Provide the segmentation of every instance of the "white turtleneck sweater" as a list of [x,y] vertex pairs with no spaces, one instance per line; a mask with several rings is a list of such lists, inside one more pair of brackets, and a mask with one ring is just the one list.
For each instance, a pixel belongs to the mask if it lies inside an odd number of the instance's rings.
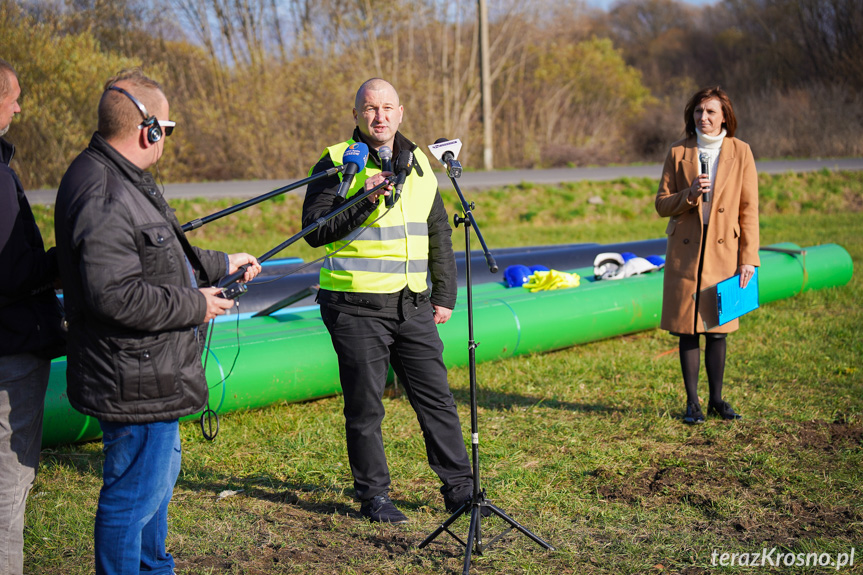
[[703,223],[707,225],[710,217],[711,205],[715,199],[715,180],[722,144],[726,135],[726,131],[724,127],[718,135],[712,136],[702,133],[700,129],[696,128],[697,141],[699,160],[700,166],[700,156],[703,152],[708,155],[708,163],[710,180],[711,202],[702,202],[702,209]]

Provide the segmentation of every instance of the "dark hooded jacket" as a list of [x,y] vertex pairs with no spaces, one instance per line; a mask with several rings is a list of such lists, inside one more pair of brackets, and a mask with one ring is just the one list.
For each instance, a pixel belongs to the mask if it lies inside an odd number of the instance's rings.
[[176,218],[159,191],[151,174],[137,168],[96,133],[87,149],[74,160],[60,183],[55,211],[57,246],[69,333],[67,364],[68,398],[78,411],[110,422],[145,423],[170,420],[200,411],[209,397],[201,361],[205,328],[206,299],[196,287],[208,286],[227,273],[227,256],[220,252],[201,250],[189,245]]
[[31,353],[45,357],[55,357],[63,354],[63,333],[61,327],[62,318],[59,303],[53,289],[53,283],[58,273],[54,248],[46,252],[41,235],[20,181],[16,174],[9,166],[15,147],[0,137],[0,267],[3,271],[3,279],[0,283],[0,356]]

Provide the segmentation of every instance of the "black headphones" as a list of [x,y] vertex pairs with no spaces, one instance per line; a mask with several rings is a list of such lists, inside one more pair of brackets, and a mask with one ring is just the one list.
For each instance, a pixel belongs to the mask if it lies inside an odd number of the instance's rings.
[[155,116],[149,114],[143,104],[125,89],[111,85],[108,89],[122,93],[134,103],[141,113],[144,120],[142,124],[146,132],[147,141],[151,144],[154,144],[162,139],[163,133],[161,126]]

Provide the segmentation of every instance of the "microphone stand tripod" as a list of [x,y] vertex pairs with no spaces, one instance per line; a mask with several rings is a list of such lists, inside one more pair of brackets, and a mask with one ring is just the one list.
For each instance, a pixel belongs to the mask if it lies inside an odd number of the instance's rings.
[[[554,548],[508,515],[501,509],[485,499],[485,490],[480,487],[479,462],[479,443],[477,397],[476,363],[475,350],[479,344],[474,341],[470,241],[470,228],[475,230],[491,273],[497,273],[498,267],[483,238],[472,212],[475,205],[466,201],[453,174],[448,169],[448,174],[462,204],[464,216],[454,215],[454,223],[456,227],[464,223],[465,239],[465,264],[468,319],[468,335],[472,454],[473,476],[473,493],[471,498],[463,503],[447,520],[421,542],[417,548],[423,548],[445,531],[466,548],[462,575],[468,575],[470,568],[472,552],[482,555],[483,551],[511,531],[515,529],[547,550],[554,551]],[[486,516],[495,514],[510,526],[483,545],[481,524],[484,511]],[[463,541],[448,529],[459,517],[470,513],[470,521],[467,542]]]

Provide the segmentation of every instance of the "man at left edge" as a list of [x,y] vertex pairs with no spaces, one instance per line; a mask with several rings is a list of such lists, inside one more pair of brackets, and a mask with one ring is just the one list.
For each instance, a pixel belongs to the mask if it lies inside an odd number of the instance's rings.
[[[46,250],[34,216],[20,180],[10,165],[15,149],[11,143],[0,137],[0,268],[4,272],[0,285],[0,575],[22,575],[23,561],[25,503],[34,481],[41,451],[44,404],[50,373],[50,359],[65,354],[60,305],[53,288],[58,276],[55,249]],[[0,58],[0,136],[4,136],[9,129],[14,115],[21,111],[18,101],[21,91],[16,72],[9,62]]]

